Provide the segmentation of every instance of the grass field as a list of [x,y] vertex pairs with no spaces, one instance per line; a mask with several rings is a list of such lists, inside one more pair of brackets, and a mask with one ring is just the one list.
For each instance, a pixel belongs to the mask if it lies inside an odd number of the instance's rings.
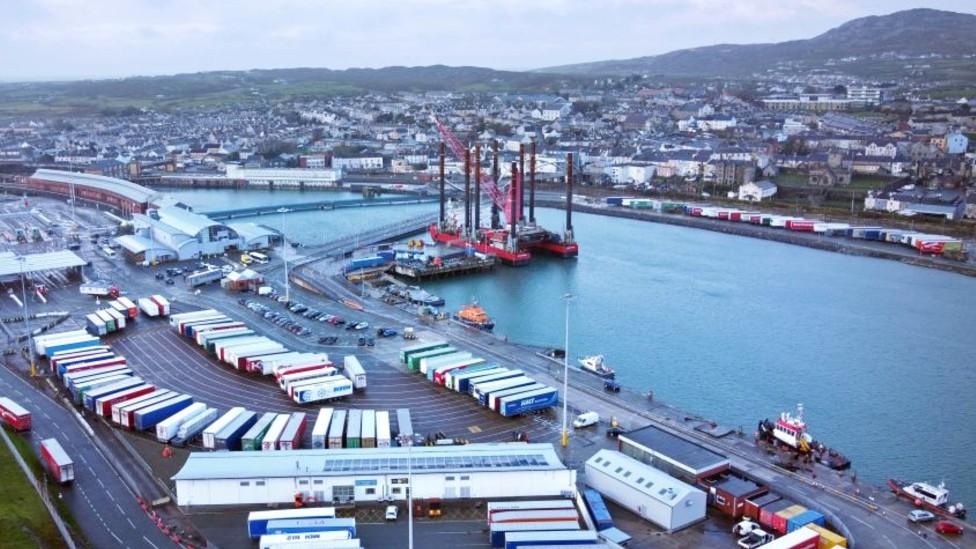
[[[36,492],[25,476],[5,443],[0,442],[0,477],[3,488],[3,495],[0,499],[0,532],[3,532],[2,547],[21,548],[44,547],[49,548],[66,547],[55,525]],[[11,434],[10,438],[17,440],[19,436]]]

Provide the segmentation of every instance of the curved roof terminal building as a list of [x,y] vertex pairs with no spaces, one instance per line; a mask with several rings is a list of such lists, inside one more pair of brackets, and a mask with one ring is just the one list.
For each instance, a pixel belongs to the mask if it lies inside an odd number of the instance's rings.
[[145,213],[161,195],[153,190],[126,180],[84,173],[49,169],[38,169],[26,182],[29,189],[37,192],[55,194],[67,197],[74,196],[76,200],[96,203],[116,209],[125,215],[133,213]]

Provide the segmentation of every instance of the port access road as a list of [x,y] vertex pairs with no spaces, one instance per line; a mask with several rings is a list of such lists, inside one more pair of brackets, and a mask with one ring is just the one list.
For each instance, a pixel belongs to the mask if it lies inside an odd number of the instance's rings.
[[0,369],[0,393],[7,395],[32,412],[33,419],[31,432],[10,435],[27,437],[38,456],[40,441],[47,438],[56,438],[74,462],[75,470],[75,482],[59,490],[59,495],[66,503],[90,544],[95,547],[120,547],[160,549],[173,546],[173,542],[162,533],[138,504],[135,495],[123,479],[122,474],[128,474],[131,481],[143,485],[148,492],[156,493],[160,491],[153,481],[142,476],[130,457],[110,444],[103,444],[97,437],[112,437],[112,433],[102,429],[95,430],[88,423],[43,390],[39,390],[19,375],[5,367]]

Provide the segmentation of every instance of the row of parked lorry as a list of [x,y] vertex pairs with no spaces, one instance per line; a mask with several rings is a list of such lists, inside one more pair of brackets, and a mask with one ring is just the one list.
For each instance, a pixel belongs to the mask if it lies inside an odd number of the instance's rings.
[[482,405],[504,416],[516,416],[550,408],[558,403],[559,394],[557,389],[536,381],[529,377],[521,370],[502,367],[454,347],[444,340],[407,346],[400,351],[400,360],[412,371],[418,372],[436,385],[473,396]]
[[367,384],[365,371],[355,356],[346,356],[341,367],[332,363],[326,353],[297,352],[268,337],[260,335],[244,322],[232,318],[214,309],[196,311],[172,315],[169,320],[171,326],[181,335],[192,340],[220,362],[241,371],[273,376],[276,383],[295,402],[301,404],[326,401],[349,396],[356,390],[365,390]]

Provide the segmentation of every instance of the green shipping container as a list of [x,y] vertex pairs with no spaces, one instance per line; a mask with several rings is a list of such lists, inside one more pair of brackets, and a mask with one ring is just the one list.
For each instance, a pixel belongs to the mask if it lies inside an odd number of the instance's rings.
[[257,451],[262,449],[262,442],[264,437],[277,415],[276,413],[269,412],[262,415],[259,419],[243,436],[241,442],[243,451]]
[[439,342],[421,343],[403,348],[400,352],[400,361],[406,364],[410,355],[435,349],[448,346],[448,343],[443,341],[437,341]]
[[407,360],[407,364],[410,370],[416,370],[419,368],[420,362],[423,358],[427,358],[439,356],[452,353],[457,351],[457,349],[451,346],[447,346],[418,353],[411,354]]

